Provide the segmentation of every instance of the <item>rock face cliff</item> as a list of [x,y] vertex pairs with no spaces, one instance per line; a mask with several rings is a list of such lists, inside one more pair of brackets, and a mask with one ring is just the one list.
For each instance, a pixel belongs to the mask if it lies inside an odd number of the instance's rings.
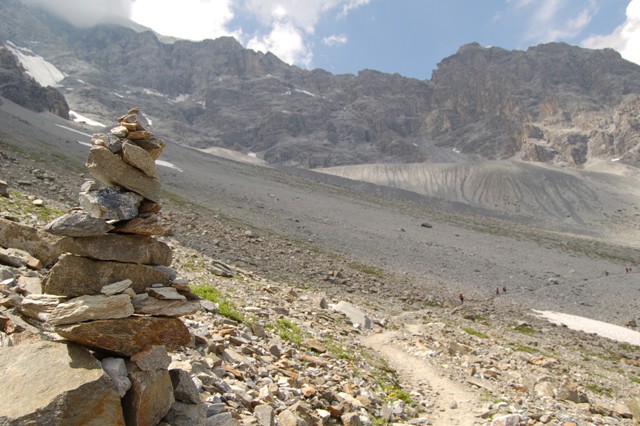
[[69,107],[64,97],[59,91],[52,87],[43,87],[39,84],[31,77],[25,73],[25,69],[20,64],[16,57],[6,48],[0,46],[0,95],[25,108],[38,112],[49,111],[65,119],[69,119]]
[[105,25],[80,30],[36,10],[27,9],[18,0],[6,0],[0,3],[0,39],[31,48],[65,73],[62,92],[74,110],[89,117],[115,116],[135,100],[157,125],[153,130],[173,141],[200,148],[221,147],[256,154],[270,163],[312,168],[365,163],[457,162],[481,159],[521,158],[525,160],[580,166],[592,158],[617,159],[635,165],[639,162],[640,122],[636,112],[640,103],[640,67],[624,60],[614,50],[589,50],[563,44],[546,44],[519,51],[469,44],[441,62],[430,80],[424,81],[368,70],[352,75],[334,75],[322,70],[305,70],[286,64],[273,55],[247,50],[232,38],[191,42],[162,43],[153,32],[137,32],[121,26]]

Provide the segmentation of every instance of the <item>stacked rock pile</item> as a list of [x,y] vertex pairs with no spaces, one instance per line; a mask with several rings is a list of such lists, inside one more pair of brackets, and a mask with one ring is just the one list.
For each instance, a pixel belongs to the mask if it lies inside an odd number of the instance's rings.
[[178,317],[193,313],[200,308],[200,303],[185,283],[180,283],[171,268],[172,248],[153,237],[166,234],[167,230],[158,220],[160,189],[155,163],[165,145],[138,122],[137,109],[118,119],[119,125],[108,134],[94,135],[86,166],[96,181],[86,181],[80,192],[80,208],[70,212],[48,224],[45,231],[63,237],[58,245],[63,254],[42,282],[44,294],[35,297],[41,309],[39,318],[47,321],[60,336],[95,351],[103,363],[103,367],[115,384],[122,399],[123,415],[128,425],[157,424],[168,412],[175,400],[169,370],[170,359],[166,351],[176,350],[191,343],[191,333]]

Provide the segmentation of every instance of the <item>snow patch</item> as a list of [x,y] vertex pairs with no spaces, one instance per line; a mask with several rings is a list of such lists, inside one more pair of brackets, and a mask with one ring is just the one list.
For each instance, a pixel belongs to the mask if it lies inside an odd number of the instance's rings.
[[69,115],[71,119],[75,122],[82,123],[84,123],[91,126],[102,127],[106,127],[106,125],[86,117],[72,110],[69,110]]
[[153,120],[148,116],[142,112],[141,113],[143,117],[144,117],[150,127],[151,126],[153,125]]
[[620,326],[591,319],[583,317],[561,313],[550,311],[543,311],[533,310],[535,315],[543,318],[555,324],[564,324],[569,328],[574,330],[583,331],[587,333],[595,333],[601,336],[614,340],[640,346],[640,333],[630,329]]
[[172,163],[169,162],[164,160],[156,160],[155,163],[160,166],[171,168],[172,168],[178,171],[178,172],[182,172],[184,171]]
[[25,69],[27,74],[34,78],[39,84],[45,87],[50,86],[55,87],[59,87],[58,83],[66,77],[60,70],[40,56],[34,53],[31,49],[20,47],[7,40],[6,44],[7,48],[14,54]]
[[247,153],[247,157],[248,156],[252,158],[258,158],[256,153],[252,152],[248,152],[250,153]]
[[295,91],[300,93],[305,94],[312,97],[316,97],[318,96],[308,91],[300,89],[294,89]]
[[76,142],[79,144],[90,147],[92,147],[92,144],[88,142],[77,140]]
[[90,138],[92,138],[92,135],[75,129],[62,125],[55,123],[55,126],[57,126],[66,130],[89,137]]

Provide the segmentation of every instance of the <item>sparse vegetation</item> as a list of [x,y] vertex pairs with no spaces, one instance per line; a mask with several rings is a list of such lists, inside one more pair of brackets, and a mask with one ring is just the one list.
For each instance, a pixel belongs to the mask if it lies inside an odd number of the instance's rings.
[[352,268],[365,274],[380,278],[382,278],[384,273],[383,269],[372,265],[368,265],[357,262],[352,262],[348,264]]
[[480,338],[487,339],[490,337],[486,334],[480,331],[475,330],[470,328],[464,327],[460,328],[465,332],[469,334]]
[[9,191],[10,198],[0,197],[0,209],[8,213],[17,217],[21,217],[26,214],[32,216],[39,221],[43,223],[46,223],[64,214],[64,212],[58,208],[46,206],[37,206],[25,195],[15,190],[11,189]]
[[529,336],[533,335],[537,333],[537,331],[531,327],[525,324],[518,324],[514,329],[520,333]]
[[349,350],[342,345],[339,341],[332,339],[326,339],[322,342],[328,350],[332,353],[339,359],[351,360],[353,357]]
[[306,334],[300,327],[291,320],[287,318],[279,318],[276,322],[274,327],[279,336],[283,339],[300,346],[305,338]]
[[636,376],[634,376],[630,378],[631,382],[640,384],[640,377]]
[[611,396],[611,390],[603,387],[597,384],[591,383],[585,384],[585,388],[590,391],[595,393],[602,394],[609,396]]
[[218,304],[219,308],[218,309],[219,314],[239,322],[244,322],[244,317],[242,313],[238,311],[233,302],[226,297],[218,290],[208,285],[200,285],[192,287],[193,293],[205,299]]

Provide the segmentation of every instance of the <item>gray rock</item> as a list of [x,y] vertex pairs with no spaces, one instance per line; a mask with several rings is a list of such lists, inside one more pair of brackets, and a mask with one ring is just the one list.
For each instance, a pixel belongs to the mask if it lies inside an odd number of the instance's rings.
[[207,418],[206,426],[240,426],[240,423],[232,417],[231,413],[219,413],[221,414],[214,415]]
[[86,321],[125,318],[133,315],[134,309],[130,297],[124,294],[114,295],[115,296],[93,295],[86,295],[71,299],[66,302],[58,304],[49,315],[48,322],[53,325],[58,325],[78,323]]
[[108,357],[101,360],[103,370],[109,375],[121,399],[131,387],[131,382],[128,377],[128,374],[124,358],[119,358]]
[[22,299],[19,309],[20,313],[25,316],[36,319],[43,322],[48,320],[49,314],[58,306],[56,305],[67,299],[63,296],[59,296],[46,294],[30,294]]
[[207,426],[206,406],[203,404],[195,405],[177,401],[172,404],[170,411],[163,420],[173,426]]
[[147,289],[147,293],[151,296],[163,300],[186,300],[186,297],[179,293],[175,288],[171,287],[152,287]]
[[266,404],[262,404],[255,407],[254,412],[254,416],[257,421],[259,426],[275,426],[275,413],[273,407]]
[[128,220],[137,217],[138,213],[138,208],[144,197],[134,192],[124,191],[118,187],[109,187],[85,191],[81,191],[79,195],[79,201],[80,205],[85,212],[93,217],[105,220]]
[[132,283],[131,279],[126,279],[121,281],[115,282],[111,284],[105,285],[100,291],[103,295],[109,296],[117,294],[122,293],[127,289],[131,287]]
[[517,414],[511,414],[503,416],[496,418],[494,418],[491,423],[491,426],[520,426],[522,423],[522,417]]
[[199,392],[189,373],[181,369],[172,369],[169,371],[174,391],[174,396],[176,400],[191,404],[200,404],[202,403]]
[[2,398],[0,398],[0,424],[81,425],[125,425],[120,399],[109,378],[102,368],[100,362],[94,358],[88,350],[75,344],[58,343],[43,341],[35,343],[3,348],[0,352],[0,383],[2,383]]
[[47,224],[44,229],[47,232],[54,235],[73,237],[83,237],[104,235],[115,227],[102,219],[94,217],[83,211],[75,210],[57,218]]
[[158,345],[150,345],[145,347],[142,351],[138,352],[131,356],[131,362],[135,364],[141,371],[149,371],[161,369],[167,369],[171,363],[171,358],[168,354],[164,346]]
[[2,180],[0,180],[0,196],[7,198],[10,196],[9,191],[8,183],[6,181]]

